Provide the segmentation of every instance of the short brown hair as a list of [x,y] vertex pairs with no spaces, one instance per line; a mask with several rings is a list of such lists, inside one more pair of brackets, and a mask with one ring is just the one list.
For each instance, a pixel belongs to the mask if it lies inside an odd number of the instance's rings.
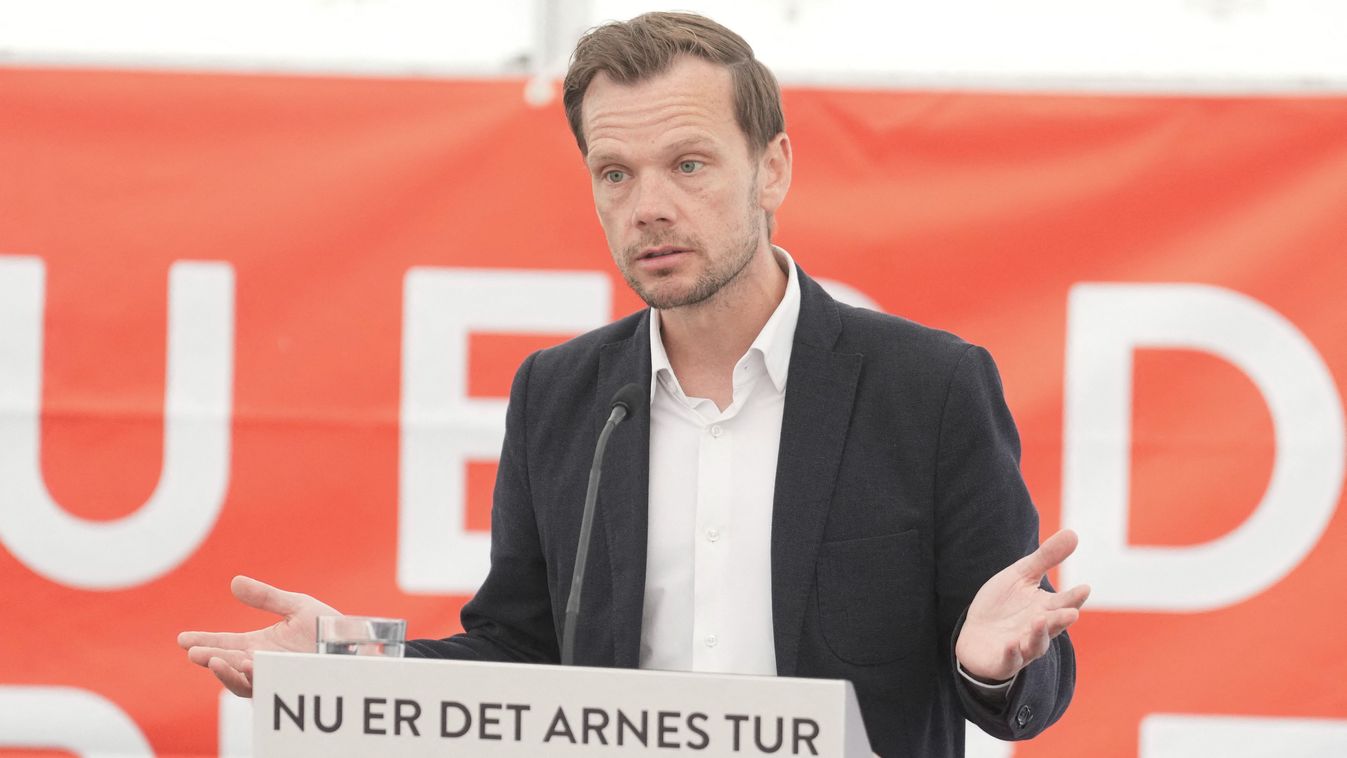
[[760,152],[785,126],[778,83],[768,68],[755,58],[751,47],[740,35],[706,17],[690,13],[668,12],[650,12],[624,22],[610,22],[590,30],[577,42],[563,86],[563,100],[568,121],[582,153],[588,153],[581,112],[584,95],[593,78],[601,72],[622,84],[635,84],[666,71],[679,55],[691,55],[727,67],[732,75],[736,120],[753,148]]

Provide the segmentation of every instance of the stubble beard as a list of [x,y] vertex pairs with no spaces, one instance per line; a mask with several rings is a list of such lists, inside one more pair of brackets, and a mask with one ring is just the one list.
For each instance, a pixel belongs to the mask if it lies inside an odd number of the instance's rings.
[[[709,300],[737,278],[750,264],[758,249],[761,231],[756,218],[757,208],[750,202],[747,208],[743,236],[731,244],[730,253],[718,262],[713,261],[703,269],[689,288],[681,291],[671,291],[667,288],[646,287],[635,276],[632,265],[640,251],[651,247],[674,246],[701,252],[706,249],[698,240],[678,239],[673,233],[653,235],[626,249],[620,259],[620,270],[629,286],[650,307],[662,310],[698,305]],[[676,274],[671,271],[656,273],[657,281],[671,278]]]

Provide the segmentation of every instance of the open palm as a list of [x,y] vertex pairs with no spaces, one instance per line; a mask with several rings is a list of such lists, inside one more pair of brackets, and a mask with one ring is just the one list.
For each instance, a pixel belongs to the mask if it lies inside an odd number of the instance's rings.
[[245,576],[236,576],[231,583],[231,591],[238,600],[248,606],[279,615],[281,619],[270,626],[245,633],[187,631],[178,635],[178,644],[186,650],[190,661],[209,669],[232,692],[241,697],[251,697],[253,653],[260,651],[314,652],[316,648],[316,617],[324,615],[340,615],[338,611],[308,595],[285,591]]
[[1058,593],[1043,590],[1039,583],[1047,571],[1059,564],[1075,550],[1079,539],[1073,531],[1063,530],[1052,536],[1036,550],[990,578],[979,590],[969,607],[955,650],[958,661],[967,672],[977,678],[990,681],[1007,681],[1024,667],[1046,653],[1052,640],[1078,619],[1081,607],[1089,595],[1089,587],[1083,584]]

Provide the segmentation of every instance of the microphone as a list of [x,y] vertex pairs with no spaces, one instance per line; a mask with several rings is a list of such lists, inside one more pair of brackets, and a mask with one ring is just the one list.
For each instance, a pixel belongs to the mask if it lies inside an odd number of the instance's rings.
[[610,415],[599,436],[590,472],[584,505],[573,576],[565,612],[561,652],[561,665],[573,665],[575,627],[578,615],[592,528],[593,518],[602,468],[602,461],[609,437],[620,422],[637,412],[643,403],[648,404],[648,389],[634,383],[623,386],[610,401]]

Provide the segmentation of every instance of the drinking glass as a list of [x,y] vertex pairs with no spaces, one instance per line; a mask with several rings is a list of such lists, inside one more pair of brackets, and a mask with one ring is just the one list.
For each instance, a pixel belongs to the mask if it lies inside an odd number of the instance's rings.
[[359,616],[329,616],[317,617],[317,652],[323,654],[398,657],[403,657],[406,621],[399,619]]

